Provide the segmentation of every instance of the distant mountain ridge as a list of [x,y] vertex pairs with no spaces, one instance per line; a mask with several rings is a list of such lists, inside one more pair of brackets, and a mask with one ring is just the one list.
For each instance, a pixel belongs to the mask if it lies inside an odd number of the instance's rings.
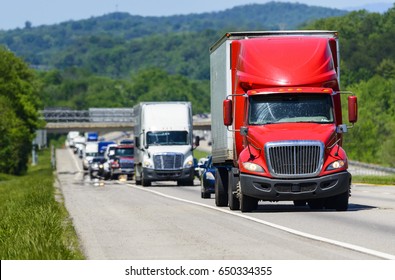
[[[190,66],[181,67],[182,63],[187,63],[192,58],[202,57],[201,51],[205,54],[211,42],[220,35],[228,31],[253,30],[282,30],[297,29],[306,24],[317,19],[341,16],[349,13],[343,10],[319,7],[296,3],[269,2],[264,4],[252,4],[235,7],[224,11],[196,14],[154,17],[137,16],[118,12],[76,21],[69,21],[57,24],[34,27],[27,24],[25,28],[6,31],[0,31],[0,43],[4,45],[31,64],[43,69],[54,68],[66,68],[71,66],[84,67],[93,72],[113,76],[124,76],[129,67],[124,63],[127,61],[134,64],[134,69],[144,68],[148,65],[157,65],[161,67],[173,60],[175,65],[166,65],[166,69],[171,72],[191,75],[196,78],[202,78],[201,74],[191,74],[189,70],[176,70],[182,68],[190,68]],[[185,53],[183,62],[173,52],[175,51]],[[110,70],[104,68],[118,68],[123,63],[122,69]],[[108,65],[118,63],[118,67]],[[194,48],[198,54],[191,52]],[[170,57],[166,61],[163,56]]]
[[360,10],[365,10],[370,12],[374,12],[383,13],[385,12],[392,7],[393,7],[394,3],[389,3],[382,2],[378,3],[372,3],[359,6],[348,7],[344,9],[349,11]]

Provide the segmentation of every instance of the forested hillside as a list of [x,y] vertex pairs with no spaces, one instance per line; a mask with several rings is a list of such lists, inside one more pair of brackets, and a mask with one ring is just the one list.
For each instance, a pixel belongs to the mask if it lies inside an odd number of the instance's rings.
[[35,67],[63,69],[72,66],[83,67],[94,73],[107,75],[113,77],[126,77],[130,72],[150,66],[158,66],[170,73],[176,73],[199,79],[207,79],[207,68],[202,69],[190,69],[192,64],[198,68],[202,58],[206,57],[208,46],[221,34],[226,31],[249,30],[267,30],[294,29],[309,21],[320,18],[344,15],[347,11],[289,3],[272,2],[264,4],[254,4],[236,7],[219,12],[161,17],[149,17],[133,16],[126,13],[113,13],[84,20],[66,22],[55,25],[33,27],[27,22],[25,29],[18,29],[5,32],[0,31],[0,44],[4,44],[11,50]]
[[351,159],[388,165],[395,166],[395,39],[395,6],[382,15],[376,13],[354,12],[342,17],[319,20],[306,27],[310,29],[324,29],[339,30],[342,62],[341,79],[343,90],[352,90],[359,98],[359,120],[355,127],[346,135],[345,145]]
[[140,101],[161,100],[188,100],[192,102],[194,113],[210,112],[209,85],[209,47],[227,31],[253,30],[308,29],[339,30],[341,57],[341,90],[352,90],[359,98],[360,114],[358,123],[346,136],[345,144],[352,159],[395,166],[395,40],[395,7],[382,14],[361,11],[349,13],[342,11],[296,4],[271,2],[267,4],[241,6],[221,12],[168,17],[140,17],[122,13],[115,13],[80,21],[71,21],[55,25],[34,27],[27,23],[26,28],[0,32],[0,43],[36,69],[35,89],[43,107],[61,106],[76,109],[85,109],[91,107],[130,107]]

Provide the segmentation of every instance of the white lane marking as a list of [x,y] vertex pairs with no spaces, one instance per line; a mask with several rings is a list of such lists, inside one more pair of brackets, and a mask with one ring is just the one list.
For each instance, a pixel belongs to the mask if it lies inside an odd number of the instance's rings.
[[132,187],[164,197],[171,199],[204,207],[225,213],[235,216],[253,221],[257,223],[261,224],[283,231],[299,236],[318,241],[323,242],[355,251],[385,259],[391,260],[395,260],[395,255],[393,255],[359,246],[339,241],[326,238],[303,232],[279,225],[252,217],[246,215],[221,208],[208,205],[201,203],[188,200],[168,195],[146,188],[130,184],[126,184]]
[[82,172],[81,168],[77,160],[76,156],[72,153],[71,149],[68,148],[68,150],[70,154],[73,159],[74,162],[76,166],[76,168],[78,172]]

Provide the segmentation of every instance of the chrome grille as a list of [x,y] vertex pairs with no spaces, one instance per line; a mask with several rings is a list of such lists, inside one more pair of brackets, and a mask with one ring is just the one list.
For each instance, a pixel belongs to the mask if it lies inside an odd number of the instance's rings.
[[309,177],[318,175],[322,167],[324,147],[323,143],[318,141],[287,141],[285,142],[272,142],[265,145],[266,159],[270,173],[275,177],[293,177],[291,178],[300,177]]
[[161,154],[155,154],[154,157],[154,168],[157,170],[170,170],[181,169],[183,165],[183,154],[177,153],[165,153]]
[[129,160],[121,159],[120,162],[120,167],[126,169],[133,169],[134,167],[134,162],[133,160]]

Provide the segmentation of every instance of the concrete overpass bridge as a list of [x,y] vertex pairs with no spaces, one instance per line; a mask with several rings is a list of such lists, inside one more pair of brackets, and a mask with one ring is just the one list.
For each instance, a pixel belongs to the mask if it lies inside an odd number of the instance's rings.
[[[73,110],[62,108],[49,108],[40,112],[43,118],[46,122],[45,130],[49,133],[66,133],[70,131],[82,131],[86,132],[93,131],[104,133],[115,131],[133,131],[134,125],[133,108],[91,108],[88,110]],[[211,130],[211,119],[194,116],[193,125],[194,130]]]

